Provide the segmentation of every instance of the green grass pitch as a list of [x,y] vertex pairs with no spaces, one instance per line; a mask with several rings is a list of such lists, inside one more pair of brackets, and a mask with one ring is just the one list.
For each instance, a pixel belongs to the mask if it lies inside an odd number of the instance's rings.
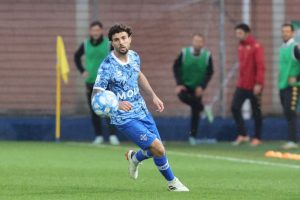
[[[117,148],[106,145],[96,146],[86,143],[63,142],[58,144],[54,143],[28,142],[0,142],[0,200],[69,200],[110,200],[126,200],[169,199],[174,200],[190,199],[245,200],[250,199],[283,200],[300,199],[300,161],[283,160],[274,158],[265,158],[263,155],[266,150],[278,150],[279,143],[269,143],[257,148],[252,148],[247,145],[235,148],[228,143],[222,143],[214,145],[204,145],[193,147],[180,143],[166,143],[169,161],[177,177],[191,189],[189,193],[174,193],[167,191],[166,183],[154,165],[152,160],[144,161],[140,168],[140,175],[137,181],[129,179],[127,171],[127,163],[124,154],[128,148],[136,148],[133,144],[126,143]],[[292,153],[300,153],[299,149]]]

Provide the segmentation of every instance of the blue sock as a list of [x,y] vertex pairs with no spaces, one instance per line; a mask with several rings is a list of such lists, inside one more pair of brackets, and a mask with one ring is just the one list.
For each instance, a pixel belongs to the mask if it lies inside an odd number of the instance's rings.
[[166,155],[165,155],[161,157],[154,157],[154,161],[157,167],[163,176],[164,176],[167,181],[172,181],[175,177],[171,168],[169,165]]
[[152,157],[153,156],[151,152],[148,150],[142,150],[142,149],[138,151],[133,155],[132,160],[133,158],[133,160],[136,164],[146,159],[148,159]]

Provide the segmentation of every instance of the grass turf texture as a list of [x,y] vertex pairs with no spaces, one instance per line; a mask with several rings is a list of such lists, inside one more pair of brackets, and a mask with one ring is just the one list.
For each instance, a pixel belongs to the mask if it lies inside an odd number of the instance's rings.
[[[127,172],[127,162],[124,157],[125,151],[130,147],[137,149],[132,144],[124,144],[120,147],[102,146],[95,146],[85,143],[61,143],[17,142],[0,142],[0,200],[25,200],[70,199],[74,200],[89,199],[109,199],[118,200],[149,199],[153,200],[158,199],[227,199],[257,199],[300,199],[300,161],[294,161],[263,157],[265,150],[278,150],[279,143],[269,143],[257,148],[253,148],[246,145],[235,148],[228,143],[222,143],[214,145],[204,145],[193,147],[184,144],[166,143],[169,161],[175,173],[190,189],[190,193],[174,193],[168,192],[166,183],[154,165],[152,160],[144,161],[140,168],[140,175],[138,180],[134,181],[129,178]],[[300,153],[297,149],[292,153]],[[254,163],[243,162],[249,160]]]

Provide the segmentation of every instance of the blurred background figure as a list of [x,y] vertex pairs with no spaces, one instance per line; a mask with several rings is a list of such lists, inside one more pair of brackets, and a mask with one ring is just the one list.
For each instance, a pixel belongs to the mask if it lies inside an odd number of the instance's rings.
[[246,99],[249,99],[251,104],[253,116],[255,123],[255,135],[251,142],[251,146],[256,146],[261,144],[262,115],[261,108],[261,97],[263,89],[264,79],[265,66],[264,59],[264,52],[262,46],[255,39],[251,34],[251,28],[246,24],[243,23],[236,26],[235,29],[236,38],[239,40],[240,44],[238,49],[239,75],[236,90],[234,94],[232,105],[232,112],[237,128],[237,132],[238,136],[232,145],[240,145],[241,143],[250,141],[250,137],[246,133],[244,122],[241,111],[241,107]]
[[288,137],[289,141],[285,144],[283,146],[284,149],[289,149],[298,148],[297,141],[297,107],[299,95],[300,65],[300,53],[299,48],[297,43],[294,39],[294,26],[288,23],[282,24],[282,37],[283,43],[280,48],[279,55],[279,77],[278,84],[281,104],[283,108],[283,112],[286,119],[288,123]]
[[[89,35],[88,39],[87,37],[75,53],[74,58],[75,63],[77,68],[82,75],[85,79],[87,100],[89,105],[90,110],[92,119],[92,122],[96,135],[95,139],[93,143],[96,144],[100,144],[104,142],[103,133],[102,118],[95,114],[91,107],[91,96],[93,88],[96,78],[99,66],[104,59],[110,52],[110,43],[108,39],[103,36],[103,26],[101,22],[95,21],[90,24]],[[116,132],[114,126],[110,125],[110,121],[108,117],[104,117],[109,127],[109,142],[113,145],[119,145],[119,140],[115,134]],[[85,65],[83,66],[81,59],[84,54],[85,58]]]
[[175,61],[173,68],[174,73],[177,85],[175,90],[180,100],[191,107],[191,120],[189,136],[189,142],[192,146],[197,144],[196,136],[197,136],[200,112],[203,110],[202,96],[203,98],[204,91],[213,74],[213,63],[212,56],[209,50],[204,47],[204,36],[201,34],[195,34],[192,39],[192,46],[184,47],[178,57]]
[[[164,113],[153,112],[164,141],[188,141],[188,132],[196,135],[198,112],[196,108],[191,116],[191,106],[181,102],[175,92],[174,78],[173,69],[174,62],[183,47],[192,46],[192,36],[200,31],[205,37],[205,45],[213,55],[213,76],[201,97],[205,106],[200,116],[215,120],[200,120],[197,144],[204,143],[206,138],[214,138],[220,141],[235,141],[238,135],[254,134],[253,120],[249,120],[244,116],[246,130],[237,132],[237,125],[231,109],[238,76],[240,72],[238,89],[253,90],[245,86],[246,82],[256,82],[260,80],[258,74],[243,67],[257,61],[250,58],[244,58],[242,63],[238,64],[237,48],[239,40],[234,35],[236,25],[241,22],[251,25],[251,34],[238,30],[243,35],[253,35],[264,50],[265,66],[277,66],[265,68],[261,107],[264,119],[261,135],[264,140],[286,140],[288,135],[287,123],[281,106],[278,84],[279,66],[279,48],[282,43],[281,25],[288,20],[295,28],[295,41],[300,42],[300,13],[295,8],[300,5],[300,1],[285,1],[277,0],[255,1],[245,0],[239,1],[219,0],[213,1],[175,0],[171,6],[169,1],[142,1],[97,1],[63,1],[59,0],[45,1],[32,0],[28,1],[19,0],[13,1],[1,0],[1,32],[3,47],[0,56],[2,65],[0,69],[1,78],[0,109],[0,137],[4,140],[52,140],[56,137],[53,122],[53,115],[58,116],[55,94],[61,93],[61,140],[93,141],[95,137],[94,128],[91,123],[91,114],[87,104],[86,94],[93,83],[91,79],[84,81],[83,76],[92,75],[89,66],[89,56],[86,48],[93,49],[102,45],[107,47],[104,51],[110,51],[106,40],[96,39],[102,35],[107,36],[108,27],[118,22],[130,25],[135,31],[133,49],[141,53],[142,67],[153,87],[165,102],[166,108]],[[57,79],[55,48],[57,36],[62,36],[64,43],[66,56],[70,65],[68,84],[62,84],[59,88],[56,83]],[[97,135],[101,130],[105,138],[114,132],[106,128],[106,120],[94,117]],[[94,37],[89,38],[90,23],[100,19],[106,26],[96,25],[90,29],[100,32]],[[248,98],[243,105],[250,119],[253,112]],[[76,58],[77,67],[82,72],[82,76],[78,71],[74,62],[70,62],[79,46]],[[180,83],[176,90],[185,89],[184,84]],[[183,77],[180,67],[175,71]],[[95,69],[102,60],[97,58]],[[120,141],[127,139],[117,134]],[[247,55],[252,56],[252,46]],[[180,58],[178,63],[183,65],[183,58]],[[99,137],[98,142],[103,142],[103,137]],[[238,113],[235,118],[242,120]],[[248,45],[240,45],[245,50]],[[116,3],[121,9],[116,9]],[[297,134],[299,140],[300,134],[299,130]],[[299,122],[296,127],[300,130]],[[37,70],[42,66],[44,70]],[[199,40],[199,36],[193,39]],[[278,143],[276,147],[283,145]],[[260,89],[259,83],[256,88]]]

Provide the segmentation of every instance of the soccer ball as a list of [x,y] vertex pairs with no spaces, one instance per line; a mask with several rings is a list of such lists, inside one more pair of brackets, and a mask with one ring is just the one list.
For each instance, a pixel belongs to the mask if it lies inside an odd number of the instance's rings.
[[94,111],[97,115],[110,115],[118,110],[118,100],[116,96],[113,92],[106,90],[105,91],[97,93],[93,96],[91,104]]

